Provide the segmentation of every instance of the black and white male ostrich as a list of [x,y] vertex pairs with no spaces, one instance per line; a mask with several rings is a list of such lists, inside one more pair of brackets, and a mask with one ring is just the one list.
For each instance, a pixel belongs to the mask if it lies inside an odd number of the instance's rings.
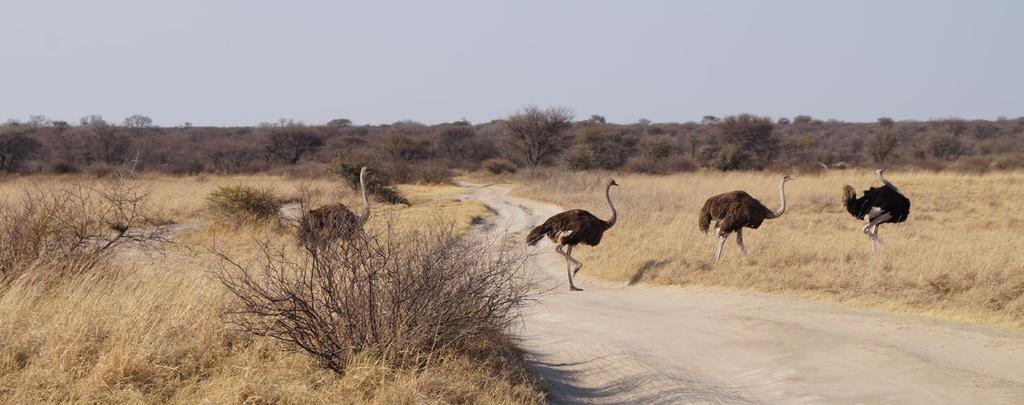
[[857,198],[854,188],[848,184],[843,186],[843,200],[849,213],[856,218],[866,221],[867,223],[862,230],[872,241],[873,253],[877,254],[878,246],[881,242],[878,233],[878,226],[883,223],[898,223],[903,222],[909,217],[910,200],[901,193],[898,188],[884,178],[884,169],[879,169],[875,172],[884,185],[880,188],[872,187],[864,192],[861,197]]
[[359,177],[364,209],[362,215],[357,215],[342,203],[329,204],[310,211],[302,217],[299,224],[298,241],[301,246],[312,248],[324,243],[328,243],[338,239],[345,240],[353,240],[362,233],[363,226],[370,217],[370,205],[366,190],[365,178],[367,173],[367,168],[362,166]]
[[779,185],[781,202],[781,208],[777,211],[770,210],[758,200],[743,191],[733,191],[713,196],[706,201],[699,215],[699,226],[701,231],[708,234],[711,221],[715,221],[715,232],[719,239],[715,256],[715,262],[719,260],[723,246],[729,234],[735,232],[737,243],[745,255],[749,254],[744,245],[742,231],[744,227],[757,229],[765,219],[774,219],[780,217],[786,210],[786,201],[784,187],[787,181],[793,179],[787,175],[782,177]]
[[[607,221],[602,220],[585,210],[577,209],[566,211],[552,216],[543,223],[530,231],[527,237],[527,244],[534,247],[545,235],[556,245],[555,250],[566,259],[567,269],[570,291],[583,291],[574,285],[573,276],[584,266],[581,262],[571,256],[573,248],[579,244],[597,246],[600,242],[605,231],[615,225],[617,218],[617,213],[610,197],[610,190],[612,186],[619,186],[614,180],[610,180],[606,187],[606,198],[611,211],[611,216]],[[575,270],[570,270],[571,262],[576,265]],[[564,246],[567,251],[562,251]]]

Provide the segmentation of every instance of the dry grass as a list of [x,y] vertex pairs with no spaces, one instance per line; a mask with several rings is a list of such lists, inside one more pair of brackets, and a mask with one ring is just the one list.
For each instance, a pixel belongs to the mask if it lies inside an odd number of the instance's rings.
[[[234,300],[212,273],[219,260],[205,248],[214,246],[242,258],[259,252],[257,240],[264,237],[286,245],[292,240],[291,229],[278,223],[238,227],[205,226],[173,235],[173,243],[156,252],[122,248],[111,268],[52,284],[40,284],[26,278],[16,280],[0,291],[0,403],[71,402],[276,403],[543,403],[540,382],[526,369],[518,356],[500,356],[482,347],[479,354],[441,354],[422,368],[396,370],[365,355],[351,359],[343,376],[324,369],[306,355],[290,352],[269,339],[252,337],[226,324],[220,315]],[[220,185],[246,184],[269,189],[292,199],[301,181],[272,176],[148,177],[143,181],[151,187],[155,212],[180,224],[207,223],[205,197]],[[451,200],[458,188],[403,187],[403,191],[414,201],[411,208],[376,205],[377,213],[397,218],[442,215],[465,227],[477,216],[489,213],[485,206]],[[84,177],[31,177],[7,179],[0,184],[0,201],[16,200],[26,186],[94,181]],[[339,200],[353,206],[358,199],[354,192],[327,181],[314,181],[309,186],[320,202]],[[375,216],[370,227],[382,221]]]
[[666,176],[548,173],[535,178],[519,177],[519,194],[574,208],[585,208],[604,218],[608,215],[602,187],[610,175],[623,186],[612,192],[620,213],[620,223],[606,234],[600,248],[577,250],[579,258],[588,264],[583,273],[626,283],[645,282],[663,284],[724,286],[793,294],[974,323],[1024,328],[1024,224],[1024,171],[979,175],[921,172],[887,172],[887,176],[912,200],[911,216],[906,223],[882,225],[879,233],[885,243],[878,258],[872,256],[869,239],[859,231],[864,224],[848,215],[841,203],[841,185],[850,183],[859,191],[879,183],[872,172],[852,170],[801,176],[787,185],[788,210],[782,218],[765,222],[760,229],[745,232],[745,241],[752,255],[745,259],[732,238],[727,242],[720,264],[712,264],[715,240],[698,231],[697,214],[705,199],[717,193],[744,189],[773,209],[779,207],[778,175],[763,173],[697,173]]

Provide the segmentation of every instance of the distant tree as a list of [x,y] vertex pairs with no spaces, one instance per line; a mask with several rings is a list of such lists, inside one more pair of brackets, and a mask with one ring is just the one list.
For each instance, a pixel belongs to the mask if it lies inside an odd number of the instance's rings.
[[662,159],[668,157],[673,154],[675,147],[670,137],[657,137],[647,141],[643,144],[642,151],[644,156],[655,159]]
[[593,123],[605,124],[606,120],[604,116],[598,115],[591,115],[589,121]]
[[562,108],[553,108],[541,109],[531,105],[505,119],[505,125],[510,138],[509,149],[533,169],[546,162],[557,154],[565,147],[568,140],[567,131],[572,125],[573,114],[570,110]]
[[80,118],[80,126],[85,127],[98,125],[102,124],[103,125],[108,125],[101,115],[92,114],[94,115],[90,115]]
[[780,117],[779,119],[778,117],[777,124],[780,125],[787,125],[791,123],[791,122],[788,118],[784,117]]
[[352,126],[352,122],[350,119],[340,118],[338,119],[334,119],[328,122],[325,126],[332,130],[338,130]]
[[812,123],[814,120],[811,116],[805,115],[799,115],[793,118],[793,123],[795,124],[804,125]]
[[648,119],[644,118],[642,118],[637,120],[637,124],[638,124],[645,127],[651,125],[652,121]]
[[65,121],[59,120],[57,121],[52,121],[52,125],[55,129],[58,134],[64,134],[69,127],[69,124]]
[[889,157],[895,149],[898,143],[898,139],[895,133],[891,130],[885,130],[877,131],[870,139],[867,145],[869,153],[876,164],[882,165],[887,162]]
[[954,137],[958,137],[967,131],[968,125],[964,120],[956,118],[952,118],[940,122],[940,127],[947,133]]
[[128,158],[128,152],[131,148],[132,140],[120,132],[117,127],[108,123],[99,115],[90,115],[80,119],[80,125],[87,137],[87,160],[98,159],[110,165],[124,163]]
[[935,158],[953,160],[964,154],[966,150],[961,140],[954,135],[937,135],[930,140],[928,146],[930,151]]
[[667,131],[662,126],[656,125],[652,125],[645,128],[647,134],[652,135],[660,135],[665,133]]
[[881,126],[885,128],[891,128],[895,125],[895,121],[891,118],[887,117],[881,117],[877,119],[877,123]]
[[987,122],[982,122],[974,125],[973,130],[974,136],[979,139],[988,139],[994,137],[999,134],[1000,128],[997,126]]
[[733,170],[762,169],[768,166],[778,153],[779,141],[774,132],[774,126],[770,118],[747,114],[735,116],[728,116],[715,125],[718,142],[722,145],[715,165],[721,170]]
[[29,119],[27,123],[31,128],[37,129],[45,127],[50,125],[51,121],[47,117],[43,115],[30,115]]
[[0,172],[12,171],[17,168],[21,162],[30,158],[36,154],[42,147],[41,143],[32,137],[18,131],[10,130],[0,132]]
[[702,117],[701,124],[706,125],[710,125],[719,122],[719,118],[713,115],[706,115]]
[[450,125],[443,129],[438,136],[438,149],[447,157],[454,160],[465,160],[473,155],[475,146],[475,132],[472,126],[466,125]]
[[135,114],[124,119],[123,125],[130,130],[137,136],[141,136],[147,128],[152,127],[152,119],[143,115]]
[[575,144],[567,158],[571,168],[576,169],[604,169],[609,170],[616,169],[625,164],[631,154],[635,151],[637,143],[636,138],[626,137],[622,131],[609,129],[601,125],[589,124],[579,128],[575,138]]
[[287,121],[280,123],[281,125],[271,129],[265,147],[267,154],[278,160],[292,165],[297,164],[305,155],[316,153],[324,144],[324,139],[311,128],[294,122]]
[[400,161],[412,161],[423,160],[431,157],[431,149],[429,140],[414,136],[393,132],[385,138],[383,147],[389,154],[392,159]]

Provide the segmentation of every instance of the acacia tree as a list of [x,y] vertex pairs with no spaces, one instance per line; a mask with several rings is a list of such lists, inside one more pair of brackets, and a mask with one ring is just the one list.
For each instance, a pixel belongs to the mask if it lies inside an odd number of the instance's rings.
[[718,142],[722,145],[714,164],[720,169],[727,170],[763,169],[774,159],[778,151],[779,143],[778,139],[774,132],[774,126],[770,118],[756,116],[748,114],[743,114],[736,116],[728,116],[715,125]]
[[286,124],[272,129],[269,135],[266,147],[268,155],[293,165],[298,163],[304,155],[316,153],[324,144],[324,140],[313,129],[303,125],[293,124]]
[[887,126],[880,118],[879,122],[882,128],[877,131],[868,141],[868,151],[875,163],[879,165],[885,164],[889,157],[895,149],[898,144],[898,138],[891,126]]
[[40,142],[33,138],[22,133],[14,132],[8,132],[6,133],[0,133],[0,172],[10,171],[14,169],[23,161],[31,157],[43,147]]
[[510,138],[509,149],[534,169],[554,156],[564,149],[568,141],[567,131],[572,125],[573,114],[571,110],[563,108],[553,108],[541,109],[535,106],[525,107],[522,111],[508,117],[505,123]]
[[136,136],[141,136],[144,132],[148,128],[152,127],[152,118],[142,115],[136,114],[131,116],[124,119],[123,124],[124,126],[134,132]]

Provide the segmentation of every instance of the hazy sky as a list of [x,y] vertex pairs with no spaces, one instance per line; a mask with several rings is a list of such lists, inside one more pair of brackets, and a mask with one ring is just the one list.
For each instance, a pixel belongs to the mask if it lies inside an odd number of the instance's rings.
[[614,122],[699,120],[700,116],[749,112],[775,117],[801,114],[852,121],[872,120],[883,115],[899,119],[1017,117],[1024,113],[1024,1],[407,1],[339,2],[317,1],[0,1],[0,121],[37,114],[75,122],[86,114],[100,114],[112,121],[137,113],[151,116],[159,125],[249,125],[285,117],[316,124],[344,116],[358,123],[380,123],[408,119],[431,123],[467,118],[475,123],[500,118],[528,104],[571,107],[580,118],[599,113]]

